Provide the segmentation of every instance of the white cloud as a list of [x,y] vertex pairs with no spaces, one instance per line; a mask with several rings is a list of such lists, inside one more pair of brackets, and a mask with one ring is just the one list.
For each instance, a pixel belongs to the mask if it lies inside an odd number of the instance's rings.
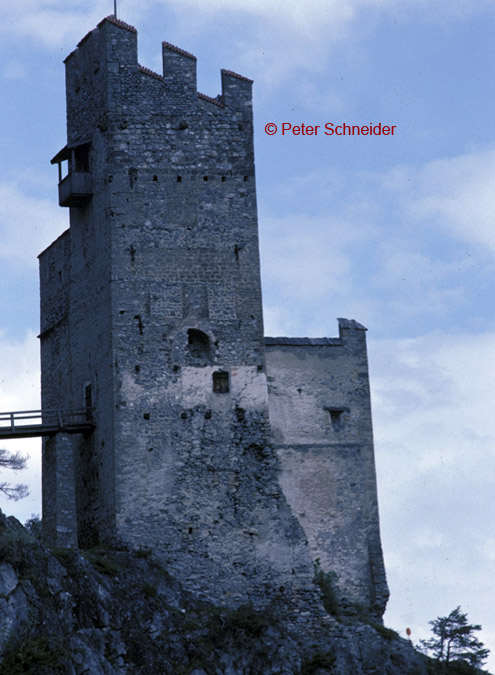
[[[283,176],[279,185],[271,186],[269,198],[282,205],[288,216],[276,218],[260,212],[260,224],[265,300],[271,316],[288,316],[290,322],[284,332],[328,333],[329,320],[338,315],[355,318],[371,328],[383,331],[386,324],[388,334],[412,330],[420,334],[438,325],[460,328],[461,317],[472,319],[480,314],[472,304],[488,301],[490,280],[495,264],[493,250],[480,244],[495,238],[490,214],[495,212],[495,198],[487,187],[495,168],[493,151],[481,151],[450,160],[439,160],[420,167],[400,166],[381,174],[323,169],[313,174],[296,177]],[[321,322],[322,310],[329,313]]]
[[335,317],[342,316],[365,319],[374,303],[367,301],[365,309],[361,297],[353,298],[354,272],[347,248],[358,244],[370,236],[367,228],[346,220],[324,216],[313,217],[295,214],[284,218],[263,218],[261,237],[262,270],[265,308],[265,333],[272,335],[331,335],[337,332]]
[[491,148],[451,159],[441,160],[428,164],[419,176],[419,199],[413,207],[419,215],[425,217],[438,215],[441,220],[466,240],[484,244],[495,253],[495,222],[494,218],[495,208],[495,149]]
[[16,182],[0,183],[0,259],[7,263],[29,267],[34,267],[38,264],[36,256],[67,228],[67,215],[58,207],[55,199],[37,199],[22,191]]
[[485,629],[480,637],[493,651],[495,628],[491,600],[491,569],[493,565],[493,521],[495,517],[495,502],[493,498],[493,476],[495,472],[495,421],[490,404],[495,386],[495,333],[451,335],[437,333],[414,339],[370,342],[370,356],[376,450],[383,539],[391,596],[385,623],[401,630],[411,626],[415,640],[427,636],[429,619],[446,614],[460,603],[473,622],[480,622]]
[[[460,16],[490,7],[489,0],[469,3],[465,0],[444,0],[432,6],[428,0],[404,0],[398,11],[396,0],[311,0],[304,3],[294,0],[186,0],[178,4],[169,0],[142,0],[138,3],[127,0],[118,0],[118,17],[138,27],[152,16],[154,23],[165,20],[172,12],[181,26],[180,32],[185,35],[202,35],[208,22],[228,26],[231,22],[252,23],[247,35],[236,37],[241,62],[260,83],[275,85],[295,72],[310,73],[321,72],[326,65],[329,53],[334,45],[347,41],[356,42],[362,32],[370,29],[369,12],[378,17],[401,13],[401,18],[419,14],[422,20],[448,22],[458,20]],[[1,23],[0,32],[7,37],[19,39],[27,38],[46,48],[71,48],[104,17],[113,13],[113,3],[108,0],[25,0],[21,3],[0,0]]]
[[412,221],[421,221],[448,231],[453,235],[466,241],[487,247],[493,252],[495,251],[495,229],[494,225],[495,201],[495,147],[488,147],[450,158],[444,158],[429,162],[419,170],[402,166],[397,168],[382,177],[382,187],[396,194],[400,201],[405,215]]
[[490,0],[481,0],[477,3],[471,3],[466,0],[437,0],[436,4],[427,0],[402,0],[399,9],[396,0],[309,0],[303,3],[298,0],[211,0],[207,3],[202,0],[185,0],[178,5],[170,0],[161,0],[177,17],[189,31],[201,31],[208,19],[227,23],[243,17],[247,22],[254,19],[255,23],[250,31],[249,38],[238,44],[244,62],[259,84],[275,86],[296,72],[311,73],[320,72],[327,64],[328,56],[335,45],[345,42],[348,50],[355,47],[361,36],[371,29],[376,18],[400,15],[403,20],[414,18],[429,22],[438,22],[444,27],[470,13],[481,11],[486,7],[490,7]]
[[[397,11],[397,0],[309,0],[305,3],[301,3],[297,0],[210,0],[207,4],[200,0],[183,0],[181,7],[189,6],[199,12],[210,13],[210,14],[227,11],[236,11],[273,21],[279,25],[292,25],[309,37],[313,35],[315,29],[319,32],[332,25],[338,26],[353,19],[362,9],[373,8],[383,11]],[[479,2],[475,8],[469,0],[441,0],[436,3],[436,7],[432,9],[430,0],[403,0],[400,11],[404,12],[417,9],[421,10],[428,9],[428,15],[434,17],[440,14],[451,16],[453,12],[457,14],[467,14],[491,5],[489,0]],[[161,0],[161,4],[172,5],[171,0]]]
[[343,285],[349,271],[349,260],[342,252],[342,248],[345,243],[360,235],[350,224],[337,223],[331,218],[312,218],[302,215],[265,221],[264,226],[270,233],[270,243],[262,247],[267,273],[283,292],[297,301],[312,295],[316,302]]
[[112,12],[113,8],[107,0],[94,0],[90,2],[82,0],[69,0],[65,3],[61,0],[24,0],[18,3],[7,0],[0,0],[0,10],[2,17],[0,32],[11,37],[28,38],[33,39],[44,47],[55,48],[65,45],[68,39],[79,41],[87,31],[92,30],[101,19]]

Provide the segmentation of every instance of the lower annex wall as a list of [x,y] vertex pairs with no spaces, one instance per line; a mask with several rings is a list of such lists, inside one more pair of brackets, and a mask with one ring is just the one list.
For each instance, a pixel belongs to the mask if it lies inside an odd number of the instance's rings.
[[318,562],[324,572],[335,572],[341,603],[344,607],[361,606],[368,608],[377,616],[383,615],[388,596],[380,537],[365,330],[363,326],[354,321],[339,319],[340,338],[265,338],[269,403],[269,412],[273,443],[280,462],[280,483],[289,504],[305,531],[313,559]]

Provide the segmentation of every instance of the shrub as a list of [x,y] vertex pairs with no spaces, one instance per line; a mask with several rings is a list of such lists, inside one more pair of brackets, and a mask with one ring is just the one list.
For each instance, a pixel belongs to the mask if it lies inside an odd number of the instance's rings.
[[51,636],[25,636],[23,640],[18,640],[9,644],[0,667],[0,675],[47,675],[64,674],[68,672],[68,662],[70,654],[59,638]]
[[0,532],[0,558],[8,562],[14,567],[23,571],[27,564],[27,560],[26,551],[32,541],[31,537],[20,525],[19,528],[5,529]]
[[318,652],[309,659],[305,659],[301,667],[300,675],[312,675],[316,673],[320,670],[326,670],[329,672],[333,672],[336,659],[335,655],[329,652],[324,653]]
[[31,536],[37,540],[41,541],[42,537],[42,522],[39,516],[33,514],[24,524],[24,526]]
[[151,549],[139,548],[135,553],[137,558],[143,559],[147,559],[151,556],[152,552],[152,550]]
[[318,558],[314,564],[314,575],[313,582],[321,589],[323,604],[327,612],[332,615],[337,616],[339,613],[339,604],[337,592],[335,586],[337,580],[337,576],[335,572],[324,572],[321,568],[319,562]]
[[157,590],[152,584],[146,583],[145,583],[142,588],[143,595],[148,599],[155,598],[157,597]]
[[89,549],[83,552],[84,557],[94,566],[96,570],[103,574],[110,576],[116,576],[119,571],[118,565],[107,557],[108,551],[100,549]]

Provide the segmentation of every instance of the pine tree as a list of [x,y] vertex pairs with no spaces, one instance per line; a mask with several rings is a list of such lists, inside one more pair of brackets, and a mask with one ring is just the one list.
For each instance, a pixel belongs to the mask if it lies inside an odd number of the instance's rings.
[[448,672],[448,665],[456,662],[463,662],[475,668],[480,668],[488,656],[489,652],[473,633],[482,629],[480,624],[468,624],[467,614],[461,612],[460,605],[445,617],[440,617],[428,623],[432,626],[433,637],[427,640],[420,640],[421,649],[440,662],[444,664],[444,672]]

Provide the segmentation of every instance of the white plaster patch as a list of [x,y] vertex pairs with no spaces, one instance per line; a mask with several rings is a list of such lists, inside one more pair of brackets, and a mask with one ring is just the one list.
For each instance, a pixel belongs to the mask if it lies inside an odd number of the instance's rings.
[[190,408],[199,405],[203,405],[208,406],[212,392],[212,374],[214,370],[219,370],[219,368],[213,368],[208,366],[202,367],[196,367],[188,366],[182,368],[181,376],[182,404],[183,408]]
[[121,392],[124,399],[131,408],[135,403],[137,403],[141,396],[143,392],[143,388],[139,385],[138,385],[130,374],[125,371],[122,376],[122,383]]
[[[268,407],[268,397],[266,377],[264,373],[258,371],[256,367],[244,366],[229,369],[219,366],[193,367],[182,367],[181,379],[182,397],[182,405],[187,408],[197,405],[203,405],[215,408],[218,401],[228,401],[246,409],[260,409]],[[230,376],[230,392],[226,394],[213,393],[213,372],[228,371]]]
[[246,409],[258,409],[261,407],[268,407],[268,396],[266,376],[264,372],[259,372],[256,367],[244,366],[231,369],[231,388],[233,397],[239,406]]
[[285,377],[286,373],[277,373],[277,383],[284,383],[283,387],[274,388],[270,393],[270,421],[273,429],[278,432],[277,439],[283,442],[302,443],[328,441],[330,428],[330,423],[324,410],[323,404],[326,400],[322,401],[311,391],[302,390],[298,391],[289,377]]

